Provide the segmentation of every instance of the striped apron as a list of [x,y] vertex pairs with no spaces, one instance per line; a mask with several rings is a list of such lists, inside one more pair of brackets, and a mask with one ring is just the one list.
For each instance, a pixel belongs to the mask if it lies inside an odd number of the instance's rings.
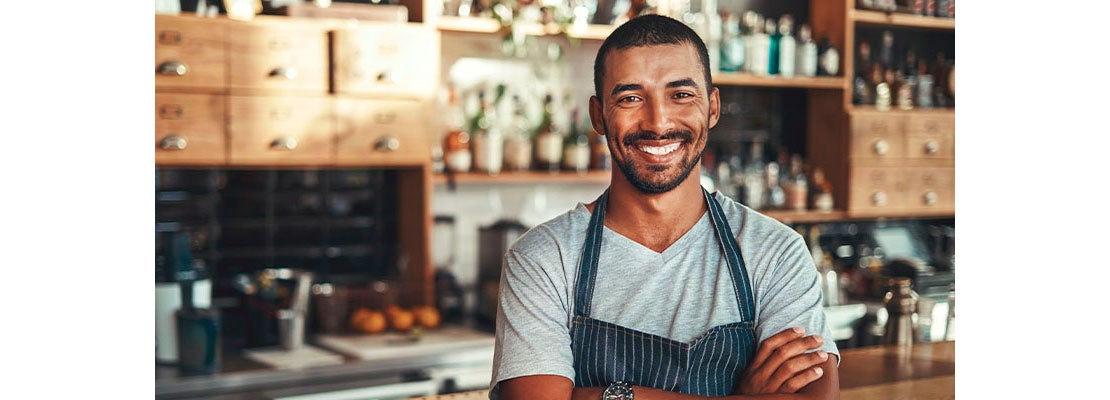
[[613,381],[625,381],[635,385],[703,396],[722,396],[732,394],[737,374],[749,365],[756,349],[754,307],[753,296],[741,253],[718,202],[703,189],[716,236],[726,257],[742,321],[716,326],[687,342],[681,342],[590,318],[591,304],[601,246],[608,190],[600,196],[594,208],[580,262],[575,292],[575,313],[571,329],[576,387],[606,386]]

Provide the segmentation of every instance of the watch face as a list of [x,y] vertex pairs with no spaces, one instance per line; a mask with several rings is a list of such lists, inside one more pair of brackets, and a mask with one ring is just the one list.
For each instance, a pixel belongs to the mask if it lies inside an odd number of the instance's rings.
[[633,392],[630,384],[626,382],[617,381],[619,382],[614,382],[607,387],[603,393],[602,400],[633,400]]

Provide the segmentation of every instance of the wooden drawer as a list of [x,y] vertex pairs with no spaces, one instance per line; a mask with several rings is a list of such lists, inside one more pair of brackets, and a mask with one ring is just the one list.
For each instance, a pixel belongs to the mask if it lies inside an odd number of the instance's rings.
[[155,147],[156,165],[216,165],[225,163],[227,159],[225,124],[225,95],[200,94],[155,93]]
[[432,98],[438,86],[439,64],[439,35],[436,30],[417,24],[381,24],[362,26],[358,28],[331,31],[333,91],[339,94],[369,95],[391,97]]
[[237,94],[285,94],[318,95],[327,93],[328,88],[327,65],[328,59],[326,30],[323,26],[299,21],[277,22],[260,22],[236,23],[229,26],[228,62],[229,86]]
[[902,158],[905,154],[904,127],[905,116],[887,113],[861,113],[853,114],[851,122],[850,156],[854,159],[864,159],[885,160]]
[[954,117],[948,113],[941,115],[907,115],[906,141],[907,147],[906,157],[910,158],[925,159],[955,159],[954,142]]
[[212,91],[223,91],[226,85],[225,63],[227,59],[225,47],[226,29],[225,24],[212,20],[161,15],[155,15],[155,60],[154,67],[156,89],[206,89]]
[[375,100],[344,98],[336,100],[337,113],[337,163],[343,165],[417,165],[430,162],[431,158],[428,141],[430,120],[423,115],[425,103],[409,100]]
[[943,167],[905,167],[905,173],[907,184],[907,191],[906,204],[907,210],[920,211],[954,212],[955,208],[954,186],[955,182],[955,168],[951,166]]
[[317,166],[334,164],[334,128],[335,124],[332,100],[324,97],[275,97],[229,96],[229,139],[229,164],[259,166],[282,165]]
[[853,167],[850,172],[850,188],[848,206],[849,213],[855,215],[881,214],[903,211],[905,204],[906,185],[904,179],[904,171],[902,167],[876,167],[866,166],[864,167]]

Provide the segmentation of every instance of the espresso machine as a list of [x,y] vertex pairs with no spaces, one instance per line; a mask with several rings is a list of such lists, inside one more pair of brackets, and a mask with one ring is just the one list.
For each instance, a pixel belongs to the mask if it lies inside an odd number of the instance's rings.
[[478,291],[478,297],[476,313],[476,322],[483,327],[492,330],[496,320],[497,303],[503,258],[509,247],[523,234],[527,231],[528,227],[513,219],[501,219],[492,224],[479,228],[479,255],[477,287]]

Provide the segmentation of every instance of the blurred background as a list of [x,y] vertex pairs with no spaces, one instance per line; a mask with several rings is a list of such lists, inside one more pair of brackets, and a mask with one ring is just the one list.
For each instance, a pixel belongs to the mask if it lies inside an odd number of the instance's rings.
[[503,252],[522,232],[597,196],[607,187],[613,169],[607,147],[588,122],[587,101],[593,91],[592,64],[602,40],[619,24],[643,13],[667,14],[690,25],[708,44],[714,83],[720,90],[723,111],[702,160],[700,183],[779,220],[804,236],[820,274],[831,331],[840,349],[871,347],[890,341],[889,322],[901,318],[883,304],[893,277],[912,281],[911,334],[915,343],[955,340],[955,0],[684,0],[603,0],[155,1],[155,81],[156,397],[161,398],[401,398],[471,392],[489,387],[497,290]]

